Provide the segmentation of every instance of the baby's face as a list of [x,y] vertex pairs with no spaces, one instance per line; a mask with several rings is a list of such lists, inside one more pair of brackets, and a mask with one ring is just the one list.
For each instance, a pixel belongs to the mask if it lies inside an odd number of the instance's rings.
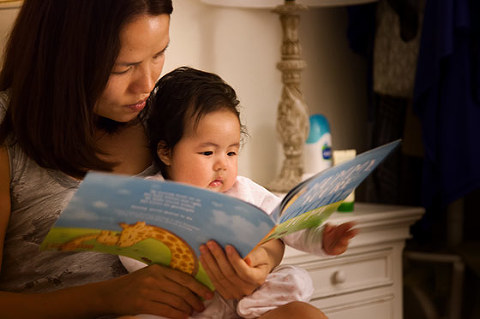
[[170,164],[168,168],[168,172],[170,179],[215,191],[224,192],[230,189],[235,182],[238,168],[238,155],[240,144],[240,124],[237,116],[230,111],[226,110],[220,110],[208,114],[202,117],[194,131],[193,123],[186,128],[184,135],[174,148],[170,158]]

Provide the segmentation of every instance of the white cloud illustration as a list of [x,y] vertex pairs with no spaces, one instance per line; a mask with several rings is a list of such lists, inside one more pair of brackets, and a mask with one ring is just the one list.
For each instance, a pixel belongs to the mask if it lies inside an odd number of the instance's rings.
[[98,215],[95,213],[90,211],[84,210],[77,210],[69,212],[68,217],[71,220],[94,221],[95,221],[99,219]]
[[232,235],[240,241],[246,243],[251,243],[251,238],[258,237],[259,234],[264,234],[270,230],[270,226],[263,222],[256,225],[239,215],[230,216],[222,211],[216,209],[213,213],[214,220],[212,222],[217,225],[227,227],[232,230],[232,225],[234,225]]
[[131,193],[132,192],[128,189],[122,188],[118,190],[118,194],[123,195],[130,195]]
[[102,201],[96,201],[92,203],[92,207],[93,206],[97,208],[107,208],[108,206],[108,204]]

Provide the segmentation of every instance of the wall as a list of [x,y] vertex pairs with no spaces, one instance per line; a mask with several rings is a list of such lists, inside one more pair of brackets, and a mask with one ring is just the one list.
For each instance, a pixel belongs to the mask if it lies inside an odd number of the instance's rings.
[[[250,136],[241,153],[239,170],[241,174],[248,176],[265,185],[277,175],[283,161],[283,155],[281,147],[277,140],[275,128],[277,107],[282,89],[280,72],[276,68],[276,64],[280,59],[280,49],[282,38],[280,23],[277,15],[266,9],[253,9],[222,7],[206,5],[197,0],[182,0],[174,3],[175,7],[172,19],[171,45],[168,50],[165,71],[181,65],[189,65],[218,73],[235,88],[243,107],[241,111]],[[303,91],[311,113],[322,113],[328,118],[331,127],[333,147],[337,149],[352,148],[364,150],[366,142],[366,67],[366,62],[349,49],[346,33],[348,22],[347,12],[343,6],[331,8],[313,8],[301,13],[300,35],[303,48],[303,56],[309,65],[303,74]]]
[[0,4],[0,63],[2,60],[2,58],[7,37],[11,27],[15,19],[18,12],[19,2],[17,3],[12,3]]
[[[196,0],[174,1],[174,12],[171,22],[171,42],[168,50],[164,73],[182,65],[187,65],[218,73],[235,88],[241,102],[242,120],[247,127],[250,137],[241,152],[239,170],[240,174],[247,176],[264,185],[273,179],[278,173],[283,161],[283,153],[277,138],[275,128],[277,107],[281,92],[281,73],[276,68],[276,64],[280,59],[280,49],[282,38],[280,23],[276,14],[267,9],[245,9],[221,7],[208,5]],[[354,148],[364,150],[366,138],[366,91],[365,86],[366,62],[349,50],[346,34],[348,22],[346,9],[342,7],[333,8],[312,8],[302,13],[300,34],[304,58],[309,66],[303,73],[303,91],[311,113],[322,113],[329,119],[332,133],[332,141],[334,149]],[[0,36],[4,33],[10,22],[14,20],[15,10],[7,12],[0,10]]]

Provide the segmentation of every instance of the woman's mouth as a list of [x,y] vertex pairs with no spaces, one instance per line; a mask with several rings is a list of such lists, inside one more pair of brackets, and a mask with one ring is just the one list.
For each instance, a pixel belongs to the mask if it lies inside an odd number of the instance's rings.
[[145,107],[146,103],[146,99],[144,100],[139,102],[135,104],[127,105],[128,108],[135,112],[139,112],[143,110]]

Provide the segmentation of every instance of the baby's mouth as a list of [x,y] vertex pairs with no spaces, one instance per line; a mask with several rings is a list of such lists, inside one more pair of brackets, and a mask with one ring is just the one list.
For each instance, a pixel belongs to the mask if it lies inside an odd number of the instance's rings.
[[218,187],[222,185],[223,185],[223,181],[220,179],[216,179],[214,180],[211,182],[210,182],[209,186],[212,187]]

